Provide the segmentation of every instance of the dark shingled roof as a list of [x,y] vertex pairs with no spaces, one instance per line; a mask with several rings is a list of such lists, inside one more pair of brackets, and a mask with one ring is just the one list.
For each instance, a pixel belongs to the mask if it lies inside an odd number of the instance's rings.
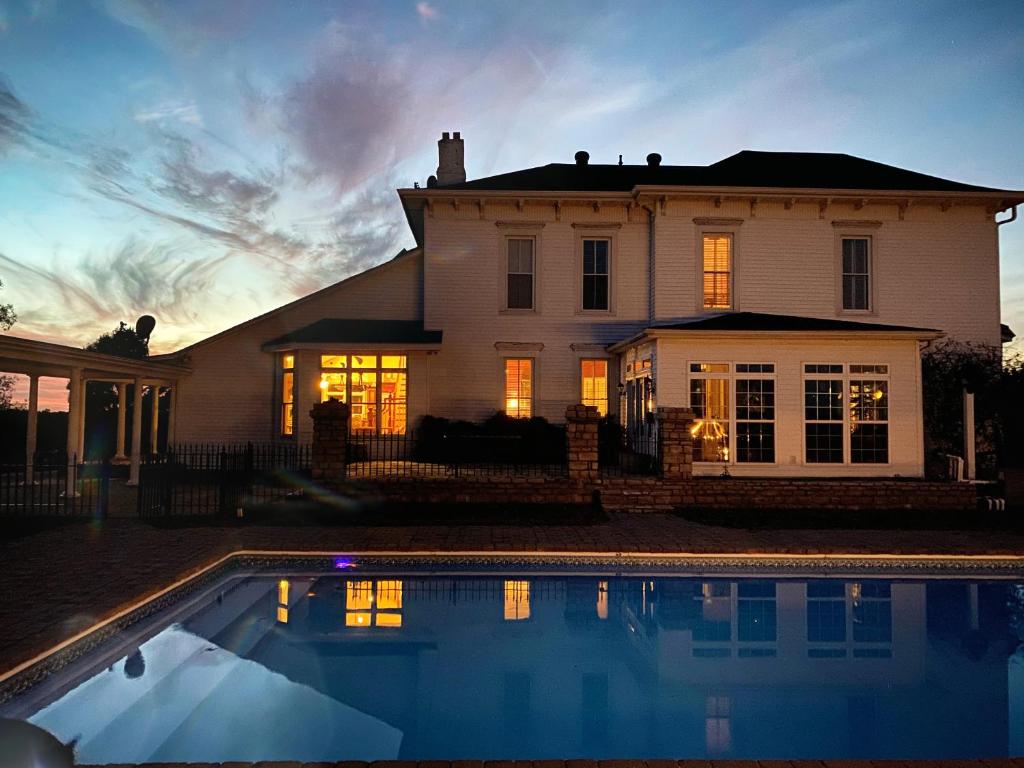
[[825,319],[751,312],[730,312],[696,318],[692,320],[652,326],[651,330],[722,331],[759,331],[782,332],[832,331],[887,331],[936,333],[941,332],[934,329],[830,319]]
[[387,320],[335,319],[327,318],[316,322],[267,342],[263,346],[276,346],[292,343],[359,344],[440,344],[442,340],[442,331],[425,331],[420,321]]
[[[708,166],[586,165],[556,163],[440,187],[445,190],[534,191],[596,191],[627,192],[639,185],[764,188],[822,189],[856,189],[885,191],[990,192],[1005,191],[952,181],[844,154],[795,152],[769,152],[745,150]],[[1021,194],[1007,191],[1008,196]]]

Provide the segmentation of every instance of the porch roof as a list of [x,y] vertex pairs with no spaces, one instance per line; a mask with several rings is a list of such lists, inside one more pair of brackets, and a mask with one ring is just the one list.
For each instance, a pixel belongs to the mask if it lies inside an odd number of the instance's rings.
[[340,344],[353,345],[408,346],[439,346],[442,341],[443,331],[424,330],[421,321],[395,320],[377,320],[326,318],[278,337],[263,344],[264,351],[304,345]]
[[725,312],[699,316],[692,319],[650,326],[634,336],[609,346],[609,351],[618,351],[645,338],[693,334],[708,335],[722,334],[731,335],[817,334],[826,335],[872,335],[881,337],[910,338],[925,340],[940,338],[945,334],[936,329],[834,319],[751,312]]
[[144,358],[138,359],[110,355],[70,346],[2,334],[0,338],[0,372],[67,378],[71,378],[73,371],[77,370],[83,379],[117,382],[129,382],[139,378],[148,383],[171,383],[188,374],[191,370],[180,362],[158,361]]

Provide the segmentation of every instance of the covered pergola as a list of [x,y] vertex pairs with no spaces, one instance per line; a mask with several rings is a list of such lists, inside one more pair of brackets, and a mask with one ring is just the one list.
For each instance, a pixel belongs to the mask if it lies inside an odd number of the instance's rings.
[[[26,449],[27,472],[30,480],[36,447],[39,382],[40,376],[69,379],[69,405],[66,449],[70,466],[74,457],[83,460],[85,441],[85,395],[87,382],[103,382],[116,385],[118,392],[117,442],[115,460],[130,461],[129,484],[137,484],[142,451],[142,417],[144,388],[154,391],[152,402],[153,417],[149,437],[149,451],[156,453],[158,441],[158,405],[160,388],[166,388],[170,397],[167,442],[173,442],[175,398],[178,381],[190,371],[187,367],[179,363],[113,356],[64,345],[0,334],[0,372],[26,375],[29,379],[28,418]],[[130,455],[125,454],[125,419],[129,384],[133,387],[133,418]]]

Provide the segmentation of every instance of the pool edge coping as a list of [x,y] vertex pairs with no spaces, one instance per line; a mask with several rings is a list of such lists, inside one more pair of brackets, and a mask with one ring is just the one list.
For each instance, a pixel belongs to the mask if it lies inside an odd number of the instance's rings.
[[[62,641],[0,673],[0,705],[18,695],[17,680],[54,657],[100,634],[103,630],[138,613],[122,630],[151,614],[141,613],[149,606],[190,585],[200,586],[203,580],[235,560],[247,557],[286,558],[336,558],[340,557],[470,559],[497,560],[503,558],[522,561],[580,559],[585,558],[608,562],[645,560],[686,562],[715,561],[783,564],[788,563],[841,563],[860,562],[874,564],[905,562],[943,564],[986,563],[1007,568],[1024,567],[1024,554],[846,553],[714,552],[651,552],[539,550],[321,550],[286,550],[238,549],[214,558],[178,577],[170,583],[138,598]],[[75,659],[68,659],[51,671],[56,671]],[[36,685],[34,681],[25,685],[26,689]]]

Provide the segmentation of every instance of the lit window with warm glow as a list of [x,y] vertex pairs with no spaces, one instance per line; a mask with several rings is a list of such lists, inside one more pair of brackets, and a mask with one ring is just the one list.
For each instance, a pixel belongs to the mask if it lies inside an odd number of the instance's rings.
[[349,627],[359,627],[400,628],[402,624],[402,606],[403,584],[402,580],[382,580],[374,582],[368,580],[346,581],[345,625]]
[[703,307],[709,309],[730,309],[732,305],[731,293],[732,283],[732,255],[733,237],[729,234],[705,234],[703,238]]
[[530,583],[524,580],[518,581],[505,580],[504,585],[504,619],[509,622],[530,619]]
[[596,610],[598,618],[602,620],[608,619],[608,581],[598,581]]
[[504,409],[507,415],[514,418],[529,418],[533,415],[532,411],[533,385],[533,360],[528,358],[509,358],[505,360],[504,377]]
[[402,609],[403,582],[400,580],[377,581],[377,608],[382,610],[391,609]]
[[373,601],[373,581],[346,581],[346,611],[361,610],[368,610],[372,607]]
[[730,381],[725,378],[690,378],[690,402],[696,418],[691,428],[693,440],[693,460],[707,462],[729,462],[730,394]]
[[601,417],[608,414],[608,361],[603,359],[581,360],[581,404],[596,407]]
[[294,355],[290,354],[281,355],[280,419],[280,434],[286,437],[294,435]]
[[321,356],[321,402],[336,400],[350,404],[351,426],[352,431],[386,434],[405,434],[407,422],[407,359],[405,355],[334,354]]
[[287,605],[289,601],[289,593],[290,583],[286,580],[281,580],[278,585],[278,601],[280,604]]

